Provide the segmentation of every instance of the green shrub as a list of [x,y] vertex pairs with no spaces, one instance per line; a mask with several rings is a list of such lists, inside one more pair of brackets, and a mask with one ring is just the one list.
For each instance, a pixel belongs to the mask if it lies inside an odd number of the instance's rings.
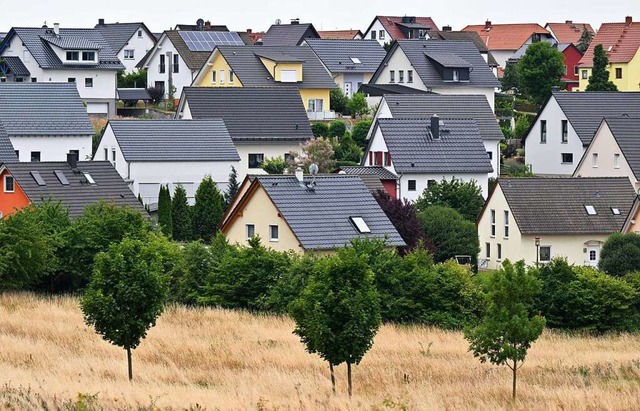
[[346,125],[344,121],[336,120],[330,122],[328,133],[328,137],[337,137],[339,138],[343,136],[347,130],[346,129]]
[[326,137],[328,136],[329,128],[327,124],[322,122],[316,122],[311,125],[312,132],[315,138],[316,137]]
[[431,206],[419,212],[418,216],[425,236],[431,240],[436,250],[434,257],[436,262],[443,262],[453,258],[458,255],[466,255],[471,256],[472,265],[476,265],[479,248],[479,242],[475,223],[467,220],[459,213],[455,209],[441,206]]
[[602,248],[599,263],[599,268],[608,274],[619,277],[622,277],[629,273],[633,272],[640,271],[640,235],[633,233],[624,234],[618,233],[614,233],[607,239]]

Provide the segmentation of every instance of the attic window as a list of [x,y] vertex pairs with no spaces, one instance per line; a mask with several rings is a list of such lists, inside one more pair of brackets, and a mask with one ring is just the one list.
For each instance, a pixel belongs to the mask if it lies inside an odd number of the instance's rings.
[[597,212],[594,206],[590,205],[584,205],[585,209],[588,215],[597,215]]
[[83,174],[88,183],[94,185],[92,184],[96,184],[95,180],[93,178],[90,174],[85,172]]
[[68,180],[64,174],[61,170],[54,170],[54,173],[62,185],[68,185],[70,184]]
[[361,64],[361,63],[360,59],[352,57],[350,57],[350,58],[352,62],[352,63],[357,64]]
[[38,171],[32,171],[30,172],[36,183],[40,186],[46,186],[46,183]]
[[371,233],[370,229],[362,217],[352,217],[354,216],[348,218],[360,233]]
[[617,208],[612,207],[611,210],[614,216],[615,215],[620,215],[621,213],[619,209]]

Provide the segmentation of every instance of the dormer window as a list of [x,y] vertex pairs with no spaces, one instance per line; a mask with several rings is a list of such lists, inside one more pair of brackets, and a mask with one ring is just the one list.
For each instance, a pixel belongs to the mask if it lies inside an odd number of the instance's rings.
[[66,60],[69,61],[79,61],[79,52],[77,51],[67,51],[66,54]]
[[452,69],[452,80],[455,82],[459,82],[460,80],[459,71],[458,69],[454,69],[453,71]]
[[86,51],[82,52],[82,61],[95,61],[95,52],[93,51]]
[[472,68],[472,65],[458,55],[447,52],[426,52],[425,54],[428,59],[433,65],[440,75],[444,82],[466,82],[470,81],[470,72]]

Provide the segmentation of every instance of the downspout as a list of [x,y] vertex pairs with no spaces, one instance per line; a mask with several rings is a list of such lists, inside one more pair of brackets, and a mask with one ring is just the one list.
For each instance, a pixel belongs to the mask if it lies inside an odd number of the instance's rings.
[[401,189],[401,182],[403,175],[401,172],[400,174],[398,174],[399,177],[397,181],[397,190],[398,196],[396,197],[400,200],[402,200]]

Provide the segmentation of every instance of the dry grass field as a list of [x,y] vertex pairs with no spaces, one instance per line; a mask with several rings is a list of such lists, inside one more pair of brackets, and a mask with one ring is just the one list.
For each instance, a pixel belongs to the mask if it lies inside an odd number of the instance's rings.
[[134,384],[127,382],[125,351],[105,342],[84,324],[76,298],[50,298],[21,294],[0,295],[0,409],[103,409],[312,410],[467,410],[471,409],[574,410],[631,410],[640,408],[640,337],[625,335],[600,338],[574,337],[548,332],[534,345],[521,372],[518,402],[512,405],[510,401],[510,375],[508,369],[479,363],[467,350],[467,345],[461,334],[420,327],[382,327],[373,348],[354,370],[354,398],[346,397],[346,372],[343,366],[337,368],[339,395],[331,396],[328,366],[317,357],[307,354],[296,336],[292,335],[293,323],[287,318],[260,316],[222,310],[169,308],[134,353]]

